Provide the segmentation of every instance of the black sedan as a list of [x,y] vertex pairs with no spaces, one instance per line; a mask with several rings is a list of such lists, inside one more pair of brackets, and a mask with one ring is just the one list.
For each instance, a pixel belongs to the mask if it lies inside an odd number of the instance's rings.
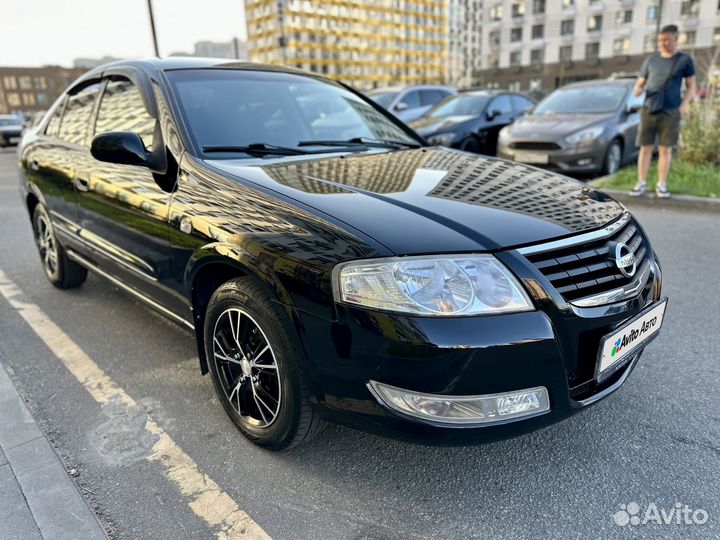
[[431,109],[421,118],[409,124],[413,129],[430,143],[487,155],[495,155],[499,131],[534,106],[534,102],[526,96],[520,94],[488,90],[465,92],[446,98]]
[[637,97],[633,95],[634,80],[619,79],[586,81],[568,85],[556,90],[539,103],[531,113],[501,131],[498,143],[498,156],[567,173],[588,173],[613,174],[625,163],[636,157],[639,149],[636,145],[637,130],[639,125],[639,112],[645,96]]
[[37,130],[28,134],[20,147],[21,186],[45,274],[59,288],[79,287],[92,270],[196,334],[200,372],[210,372],[222,407],[247,438],[270,449],[286,449],[315,435],[327,420],[408,440],[460,445],[512,436],[558,422],[619,389],[634,368],[646,344],[658,333],[664,314],[660,266],[639,223],[611,198],[570,179],[518,164],[444,148],[432,148],[398,120],[353,90],[322,77],[277,67],[194,59],[155,60],[117,63],[95,69],[76,81],[55,103]]

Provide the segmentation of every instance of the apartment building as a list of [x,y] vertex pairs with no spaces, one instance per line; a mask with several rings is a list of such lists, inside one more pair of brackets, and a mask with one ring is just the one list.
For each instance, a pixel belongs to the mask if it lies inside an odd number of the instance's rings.
[[460,88],[466,88],[472,86],[482,67],[481,56],[483,4],[483,0],[447,0],[448,31],[447,36],[447,45],[446,82]]
[[[245,0],[249,56],[252,61],[293,66],[325,75],[343,81],[363,90],[395,84],[444,83],[447,79],[448,27],[448,0],[333,0]],[[470,0],[462,2],[458,4],[473,4]]]
[[38,111],[47,109],[72,81],[86,71],[85,69],[65,68],[50,66],[36,68],[10,67],[0,67],[0,114],[7,114],[21,111],[26,112]]
[[[547,91],[569,82],[608,76],[619,72],[636,73],[648,53],[655,50],[657,26],[674,23],[680,28],[680,49],[695,56],[700,68],[711,68],[714,51],[720,47],[720,0],[663,0],[661,10],[658,0],[486,0],[483,7],[483,19],[481,71],[476,82],[483,85],[521,90]],[[715,66],[720,62],[720,57],[715,57]]]

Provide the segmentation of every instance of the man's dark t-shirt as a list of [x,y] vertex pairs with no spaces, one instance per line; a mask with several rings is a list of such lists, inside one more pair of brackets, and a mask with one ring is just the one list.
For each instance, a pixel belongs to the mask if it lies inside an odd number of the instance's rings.
[[[670,110],[677,109],[682,102],[681,93],[682,78],[690,77],[695,75],[695,69],[693,61],[689,55],[677,51],[676,55],[670,58],[663,58],[660,53],[656,53],[648,57],[644,62],[640,72],[640,76],[646,79],[645,89],[648,91],[655,91],[660,90],[670,74],[671,69],[673,69],[673,76],[671,81],[667,85],[664,95],[664,110]],[[677,61],[674,70],[673,65],[678,55]]]

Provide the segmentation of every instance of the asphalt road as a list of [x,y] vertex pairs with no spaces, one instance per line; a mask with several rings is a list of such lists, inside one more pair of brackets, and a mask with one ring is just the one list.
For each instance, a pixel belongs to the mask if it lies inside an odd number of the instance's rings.
[[[24,299],[37,305],[56,324],[138,404],[130,409],[99,405],[4,298],[0,296],[0,360],[69,468],[78,470],[75,479],[113,538],[209,538],[218,532],[189,509],[187,499],[169,479],[160,464],[146,459],[154,442],[143,428],[148,414],[165,430],[185,453],[273,538],[636,538],[720,538],[720,394],[718,267],[720,260],[720,215],[637,209],[636,214],[649,233],[665,269],[665,291],[670,299],[664,331],[649,347],[629,381],[612,397],[567,421],[522,438],[475,447],[436,448],[402,444],[331,425],[311,443],[285,454],[268,453],[248,443],[234,428],[215,398],[209,377],[200,377],[191,333],[160,316],[93,274],[79,290],[57,291],[46,280],[34,248],[27,213],[18,196],[14,150],[0,150],[0,269],[21,289]],[[651,504],[668,513],[679,503],[708,512],[706,524],[663,524],[617,525],[612,516],[630,502],[637,502],[642,518]]]

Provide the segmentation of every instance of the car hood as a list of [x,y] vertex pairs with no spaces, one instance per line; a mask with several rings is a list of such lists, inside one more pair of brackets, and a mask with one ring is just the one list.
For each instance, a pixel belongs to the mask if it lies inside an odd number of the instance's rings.
[[608,114],[572,114],[530,115],[522,117],[513,123],[510,128],[510,137],[514,139],[528,139],[555,140],[571,134],[582,129],[607,120],[612,117],[613,113]]
[[540,242],[598,228],[618,217],[624,210],[622,206],[604,194],[570,178],[521,164],[444,148],[423,148],[392,151],[375,151],[351,154],[325,154],[321,156],[274,159],[207,160],[206,164],[227,175],[255,183],[305,204],[341,223],[370,236],[398,255],[458,252],[488,251]]
[[438,132],[448,131],[452,130],[465,123],[475,120],[478,116],[468,115],[457,115],[446,117],[423,117],[409,124],[416,132],[422,136]]

